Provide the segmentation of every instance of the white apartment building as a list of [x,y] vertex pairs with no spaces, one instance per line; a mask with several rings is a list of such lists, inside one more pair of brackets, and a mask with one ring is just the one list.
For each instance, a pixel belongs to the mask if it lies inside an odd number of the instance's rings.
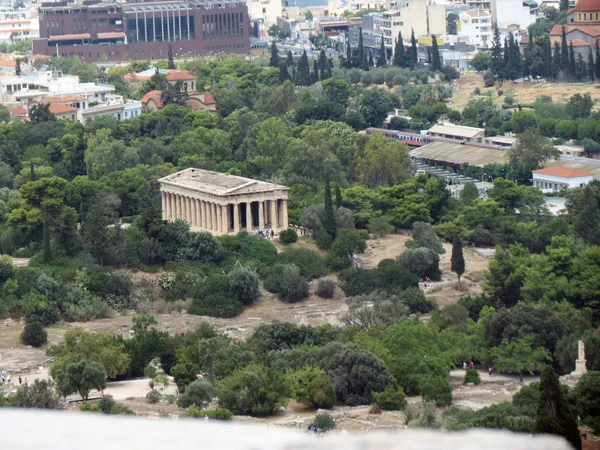
[[594,179],[593,174],[589,172],[557,166],[551,166],[546,168],[533,171],[533,185],[539,188],[545,193],[551,193],[560,191],[562,189],[569,189],[583,187]]
[[251,19],[263,20],[263,29],[265,34],[269,27],[274,24],[277,24],[277,18],[282,16],[282,4],[281,0],[247,0],[246,4],[248,8],[248,14]]
[[459,15],[459,20],[457,23],[457,28],[458,34],[469,38],[469,45],[473,45],[478,49],[486,49],[492,47],[493,33],[492,15],[489,11],[483,10],[470,10],[464,12]]
[[536,22],[539,8],[538,3],[533,0],[493,0],[492,5],[492,14],[499,29],[503,30],[508,29],[510,25],[519,25],[520,29],[526,30],[528,26]]
[[19,10],[17,11],[12,10],[8,11],[0,11],[0,42],[7,43],[11,43],[23,40],[29,38],[39,38],[39,22],[37,14],[37,11],[27,10]]

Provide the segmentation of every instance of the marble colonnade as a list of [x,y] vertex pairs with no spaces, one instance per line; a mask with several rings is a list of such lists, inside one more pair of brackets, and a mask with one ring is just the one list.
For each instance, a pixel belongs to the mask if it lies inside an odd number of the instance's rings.
[[174,221],[179,219],[187,221],[193,230],[203,230],[218,234],[237,233],[243,230],[248,231],[271,229],[278,231],[288,228],[287,199],[269,199],[259,198],[255,200],[241,195],[232,202],[224,203],[225,198],[216,200],[199,198],[190,194],[169,192],[162,190],[162,208],[163,220]]

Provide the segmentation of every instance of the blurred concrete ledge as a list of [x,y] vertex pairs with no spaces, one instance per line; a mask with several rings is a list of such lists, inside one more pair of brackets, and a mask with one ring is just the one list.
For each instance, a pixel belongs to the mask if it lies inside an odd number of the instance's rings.
[[0,448],[10,450],[184,450],[192,449],[215,450],[235,449],[248,450],[412,450],[439,449],[464,450],[567,450],[571,449],[567,442],[557,437],[528,435],[492,430],[475,430],[458,433],[449,433],[421,430],[406,430],[394,432],[376,432],[357,434],[334,432],[323,435],[316,435],[292,429],[261,425],[252,425],[230,422],[207,421],[200,419],[164,419],[152,420],[136,417],[114,417],[97,414],[38,410],[4,409],[0,410]]

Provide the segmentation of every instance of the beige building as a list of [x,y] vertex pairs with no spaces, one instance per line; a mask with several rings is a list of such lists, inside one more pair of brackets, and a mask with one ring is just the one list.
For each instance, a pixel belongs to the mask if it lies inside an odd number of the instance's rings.
[[427,136],[449,139],[466,142],[475,143],[482,143],[483,141],[485,131],[483,128],[479,128],[455,125],[450,123],[436,124],[427,131]]
[[162,218],[169,221],[184,220],[189,223],[193,231],[208,231],[214,234],[223,234],[270,229],[278,232],[288,228],[288,212],[287,207],[288,187],[232,175],[200,169],[189,168],[159,180],[162,197]]

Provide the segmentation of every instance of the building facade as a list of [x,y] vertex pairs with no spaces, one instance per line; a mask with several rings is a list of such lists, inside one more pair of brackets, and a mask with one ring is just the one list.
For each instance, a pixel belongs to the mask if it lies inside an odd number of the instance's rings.
[[553,166],[533,171],[533,185],[545,193],[552,193],[557,192],[563,189],[569,189],[583,187],[594,179],[593,174],[589,172],[578,170],[557,166]]
[[168,1],[162,2],[76,4],[60,3],[39,8],[40,39],[33,40],[33,53],[51,56],[76,57],[88,62],[109,61],[167,59],[170,44],[175,58],[180,58],[221,53],[245,53],[249,51],[249,19],[246,4],[238,0],[227,0],[220,2],[209,0],[194,0],[187,2]]
[[172,221],[183,220],[189,223],[193,231],[206,231],[220,235],[245,231],[249,232],[268,229],[278,232],[288,228],[288,213],[287,209],[288,187],[227,174],[199,169],[190,168],[159,179],[162,201],[162,220]]
[[37,15],[37,12],[29,10],[10,10],[8,11],[0,11],[0,42],[13,43],[29,38],[39,38],[39,23]]
[[483,10],[470,10],[464,12],[459,15],[460,20],[457,23],[457,30],[459,34],[468,37],[470,45],[474,45],[478,49],[487,49],[491,47],[493,38],[492,21],[492,16],[490,12]]

